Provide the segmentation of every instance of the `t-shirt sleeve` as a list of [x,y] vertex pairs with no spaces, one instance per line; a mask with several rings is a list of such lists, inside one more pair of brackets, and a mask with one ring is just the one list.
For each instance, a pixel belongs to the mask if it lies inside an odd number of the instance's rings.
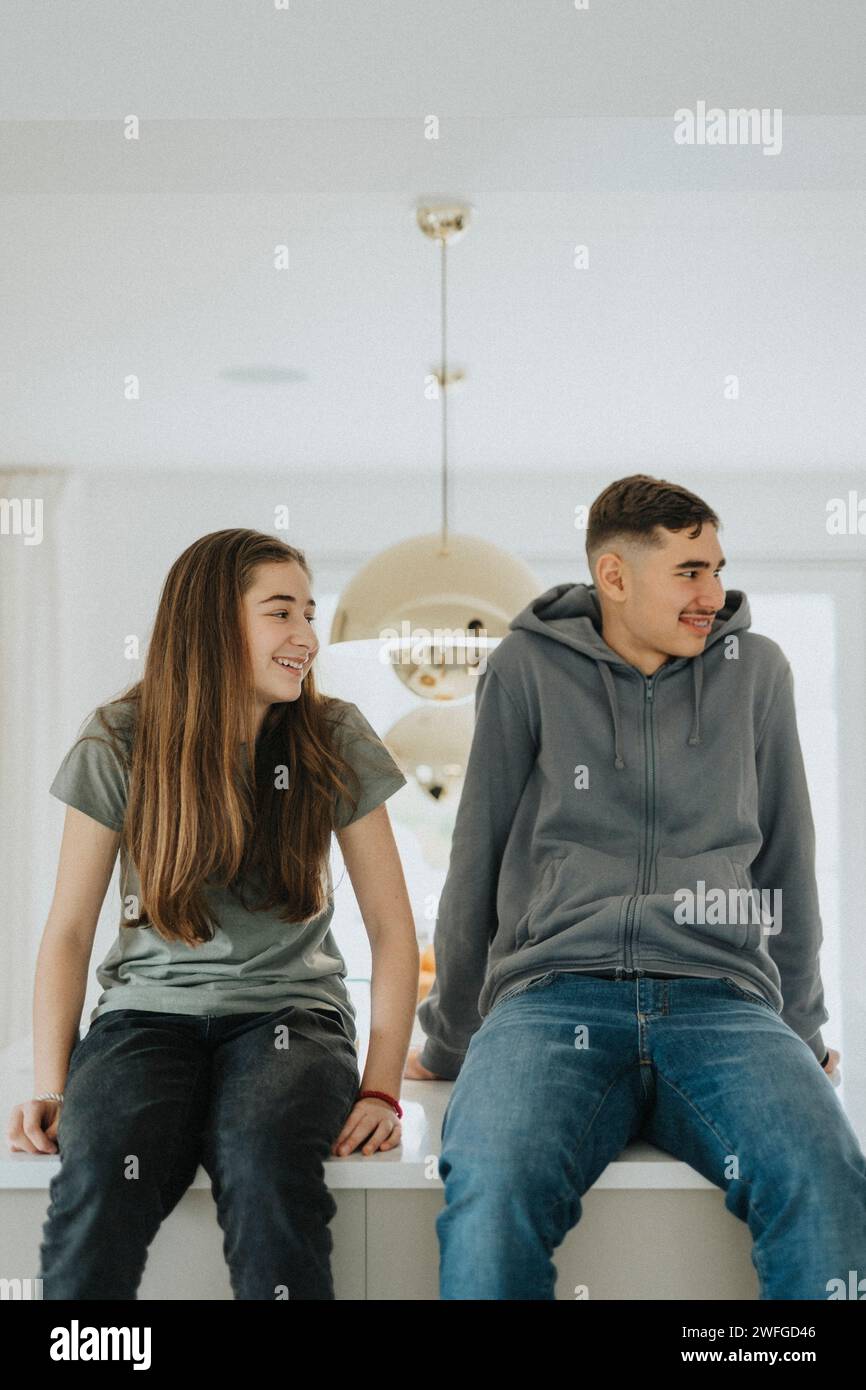
[[339,751],[354,769],[360,781],[360,788],[352,786],[351,791],[358,794],[357,805],[353,812],[351,798],[341,793],[336,796],[335,829],[342,829],[360,819],[378,806],[407,783],[407,780],[381,740],[356,705],[349,703],[341,724],[337,725],[336,738]]
[[50,793],[61,801],[81,811],[112,830],[121,831],[126,808],[128,785],[128,774],[120,757],[110,742],[108,733],[95,714],[65,756],[49,789]]

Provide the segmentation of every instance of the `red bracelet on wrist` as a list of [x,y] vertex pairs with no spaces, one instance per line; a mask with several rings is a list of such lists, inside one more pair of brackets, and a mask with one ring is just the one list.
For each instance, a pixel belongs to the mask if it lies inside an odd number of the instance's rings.
[[393,1097],[380,1091],[366,1090],[359,1093],[357,1099],[370,1098],[378,1098],[383,1100],[390,1104],[395,1111],[398,1118],[402,1118],[403,1112],[399,1102]]

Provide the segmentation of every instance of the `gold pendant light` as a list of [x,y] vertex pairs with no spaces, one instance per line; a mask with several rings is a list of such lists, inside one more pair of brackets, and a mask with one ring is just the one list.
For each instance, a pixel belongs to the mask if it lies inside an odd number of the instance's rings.
[[[459,202],[418,206],[417,223],[427,237],[439,243],[441,259],[441,364],[436,374],[441,408],[441,519],[439,532],[412,537],[379,553],[350,581],[339,598],[330,636],[330,644],[376,641],[382,661],[388,662],[409,691],[425,700],[452,702],[472,698],[485,653],[506,635],[511,618],[541,590],[537,578],[523,561],[480,537],[464,534],[450,535],[448,520],[448,395],[463,374],[449,372],[447,357],[447,246],[464,235],[469,225],[471,208]],[[418,749],[419,765],[434,766],[440,761],[431,750]]]

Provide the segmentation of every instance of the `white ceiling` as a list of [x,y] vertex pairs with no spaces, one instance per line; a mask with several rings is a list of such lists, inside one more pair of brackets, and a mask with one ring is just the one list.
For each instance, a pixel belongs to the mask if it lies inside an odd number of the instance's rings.
[[16,6],[9,1],[0,14],[3,77],[0,116],[15,119],[112,119],[131,110],[152,118],[413,117],[426,111],[464,117],[603,115],[661,116],[701,95],[726,106],[782,106],[791,114],[863,114],[866,109],[863,75],[866,23],[863,0],[589,0],[589,9],[577,10],[575,0],[315,0],[247,0],[32,0]]
[[[459,469],[688,468],[760,470],[861,467],[864,440],[866,172],[865,6],[861,3],[589,3],[436,3],[253,3],[44,4],[4,11],[0,40],[0,297],[0,465],[220,469],[436,468],[439,413],[422,386],[438,355],[438,253],[414,225],[415,202],[435,194],[465,198],[476,207],[471,232],[449,252],[450,354],[468,381],[452,402],[451,458]],[[674,109],[706,105],[782,108],[783,152],[766,157],[759,147],[680,147],[672,139]],[[224,379],[224,372],[280,367],[297,379],[267,383]],[[132,112],[142,120],[139,141],[123,140],[121,121]],[[124,400],[124,377],[139,376],[141,400]],[[289,246],[289,271],[273,269],[274,246]],[[440,116],[439,140],[424,139],[426,115]],[[589,269],[574,269],[575,245],[589,246]],[[740,400],[724,399],[727,375],[739,376]]]

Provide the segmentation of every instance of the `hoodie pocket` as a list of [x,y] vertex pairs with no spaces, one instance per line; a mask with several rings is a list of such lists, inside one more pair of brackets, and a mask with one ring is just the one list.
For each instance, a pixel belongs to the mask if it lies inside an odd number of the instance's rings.
[[515,945],[518,949],[528,940],[530,923],[539,906],[546,900],[552,883],[556,876],[556,871],[561,860],[554,857],[546,862],[543,870],[537,891],[526,913],[518,921],[515,928]]
[[569,928],[575,927],[635,890],[635,859],[610,855],[584,845],[574,845],[568,852],[552,859],[542,878],[539,891],[526,916],[518,925],[516,946],[540,942]]
[[721,851],[709,851],[701,854],[682,858],[658,855],[656,862],[656,878],[653,895],[676,896],[671,910],[673,923],[685,932],[738,949],[756,950],[760,944],[762,927],[759,918],[759,903],[754,900],[746,867]]

